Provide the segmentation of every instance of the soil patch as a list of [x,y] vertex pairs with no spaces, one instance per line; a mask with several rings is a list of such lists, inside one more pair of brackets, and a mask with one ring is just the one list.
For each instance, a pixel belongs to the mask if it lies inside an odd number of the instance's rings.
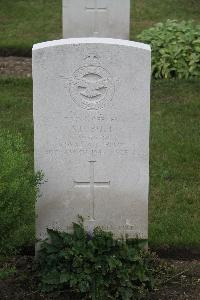
[[[62,294],[55,293],[47,295],[42,294],[38,291],[37,280],[34,275],[33,266],[34,257],[30,256],[19,256],[0,263],[0,268],[5,267],[15,267],[16,269],[15,273],[8,278],[0,281],[0,300],[23,300],[27,299],[32,300],[49,300],[53,299],[58,300],[81,300],[79,298],[66,291]],[[165,260],[166,263],[174,268],[173,274],[165,280],[159,288],[154,291],[148,296],[147,300],[196,300],[200,299],[200,261],[198,260],[183,261],[171,260]]]
[[7,57],[0,57],[0,75],[8,76],[23,77],[31,77],[32,75],[32,59],[27,57],[18,57],[11,56]]

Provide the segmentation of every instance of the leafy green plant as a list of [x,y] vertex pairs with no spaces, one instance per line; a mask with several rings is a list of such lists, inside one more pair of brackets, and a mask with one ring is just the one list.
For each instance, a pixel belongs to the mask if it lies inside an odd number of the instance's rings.
[[156,263],[155,257],[144,251],[144,242],[142,243],[137,240],[134,241],[118,240],[113,239],[112,233],[103,231],[99,228],[95,228],[92,236],[85,231],[82,222],[73,224],[74,233],[68,233],[48,230],[50,240],[43,241],[38,255],[38,267],[41,284],[41,288],[43,292],[50,292],[56,290],[62,291],[66,290],[80,294],[81,299],[114,299],[120,299],[124,300],[133,299],[140,299],[147,293],[148,289],[152,289],[155,283]]
[[29,238],[33,236],[33,226],[29,226],[34,223],[34,207],[37,190],[37,187],[41,179],[41,174],[34,174],[29,164],[28,154],[25,151],[25,147],[22,138],[19,134],[14,135],[6,131],[0,131],[0,234],[0,254],[7,254],[31,239]]
[[16,270],[16,268],[14,267],[3,266],[5,267],[1,268],[0,269],[0,280],[5,280],[9,278],[11,276],[15,274]]
[[198,79],[200,76],[200,26],[195,24],[191,21],[183,21],[179,23],[175,20],[168,20],[164,23],[159,23],[152,27],[143,31],[137,38],[142,41],[151,45],[152,49],[152,73],[155,78],[162,78],[166,79],[173,78],[185,79],[197,77]]

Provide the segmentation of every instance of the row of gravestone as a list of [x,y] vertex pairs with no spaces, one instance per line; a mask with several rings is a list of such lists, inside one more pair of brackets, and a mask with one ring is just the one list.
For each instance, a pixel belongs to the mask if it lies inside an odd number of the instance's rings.
[[85,35],[102,35],[127,38],[129,25],[129,1],[121,0],[110,1],[100,0],[63,0],[65,35],[78,37],[68,39],[46,42],[34,45],[33,50],[33,87],[34,109],[34,145],[35,169],[44,171],[45,180],[40,189],[40,195],[37,202],[37,238],[42,239],[46,238],[48,228],[64,231],[72,231],[72,222],[76,221],[78,215],[83,216],[85,228],[91,233],[94,227],[99,226],[104,230],[112,231],[115,237],[128,235],[131,239],[137,237],[145,240],[148,236],[148,196],[149,174],[149,139],[150,117],[150,76],[151,62],[150,49],[148,45],[120,39],[92,37],[82,38],[85,29]]

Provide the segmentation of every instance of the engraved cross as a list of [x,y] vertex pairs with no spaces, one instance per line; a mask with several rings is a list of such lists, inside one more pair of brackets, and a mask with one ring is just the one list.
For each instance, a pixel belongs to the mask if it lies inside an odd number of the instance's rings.
[[100,4],[102,0],[87,0],[87,3],[85,7],[86,12],[89,12],[94,14],[94,27],[93,31],[94,35],[98,35],[98,29],[99,25],[98,20],[99,13],[106,13],[107,11],[107,6],[102,4]]
[[90,221],[95,221],[95,188],[101,187],[106,188],[110,186],[110,181],[105,181],[99,182],[95,181],[95,171],[94,173],[95,165],[96,161],[89,161],[90,165],[90,180],[88,181],[74,181],[74,186],[77,187],[89,187],[90,189]]

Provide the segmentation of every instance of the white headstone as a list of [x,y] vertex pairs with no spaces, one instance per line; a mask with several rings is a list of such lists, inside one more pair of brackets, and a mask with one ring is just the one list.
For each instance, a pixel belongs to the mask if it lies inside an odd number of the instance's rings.
[[80,37],[96,37],[129,39],[130,15],[130,0],[63,0],[63,38]]
[[70,231],[72,227],[72,222],[77,221],[77,215],[83,216],[88,232],[98,225],[105,230],[112,231],[116,237],[126,234],[131,237],[147,238],[148,232],[148,194],[149,172],[150,74],[150,47],[144,44],[120,40],[95,38],[73,39],[48,42],[34,45],[33,50],[34,113],[34,134],[35,168],[44,172],[46,181],[41,187],[41,195],[37,203],[37,238],[46,238],[46,228],[52,228],[63,231]]

